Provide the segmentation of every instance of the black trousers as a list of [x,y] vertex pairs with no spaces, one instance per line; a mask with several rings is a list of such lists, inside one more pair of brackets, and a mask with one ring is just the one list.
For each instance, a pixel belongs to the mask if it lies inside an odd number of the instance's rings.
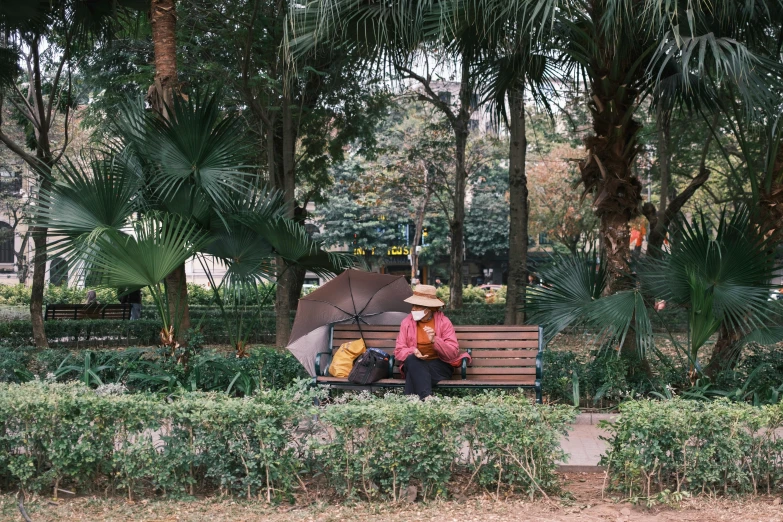
[[403,367],[405,374],[405,384],[404,393],[407,395],[418,395],[422,400],[431,395],[433,386],[442,380],[450,379],[453,374],[453,367],[449,364],[439,359],[427,360],[420,359],[414,355],[411,355],[405,359]]

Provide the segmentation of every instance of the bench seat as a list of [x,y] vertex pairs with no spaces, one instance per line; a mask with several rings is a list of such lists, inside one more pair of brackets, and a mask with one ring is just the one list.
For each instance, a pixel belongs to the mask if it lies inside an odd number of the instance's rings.
[[[541,403],[541,381],[543,373],[543,332],[539,326],[454,326],[460,348],[471,354],[472,362],[469,366],[463,359],[463,366],[455,368],[452,379],[441,381],[436,387],[449,388],[530,388],[535,390],[537,402]],[[405,382],[400,373],[399,362],[394,359],[393,354],[399,326],[362,325],[361,332],[356,324],[346,325],[336,324],[332,328],[328,350],[317,354],[314,384],[344,388],[403,387]],[[390,355],[391,378],[383,379],[367,385],[358,385],[343,378],[332,377],[327,373],[332,354],[342,343],[364,337],[366,347],[381,349]]]

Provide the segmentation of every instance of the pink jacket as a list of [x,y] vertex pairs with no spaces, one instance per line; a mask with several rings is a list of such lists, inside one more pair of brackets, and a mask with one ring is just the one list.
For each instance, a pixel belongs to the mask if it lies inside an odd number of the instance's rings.
[[[462,359],[468,358],[468,363],[472,362],[469,354],[464,352],[460,353],[455,331],[451,322],[441,311],[434,312],[435,331],[434,348],[440,359],[454,366],[459,366]],[[416,323],[410,314],[402,321],[395,348],[394,357],[401,365],[408,356],[412,355],[417,347],[417,340]]]

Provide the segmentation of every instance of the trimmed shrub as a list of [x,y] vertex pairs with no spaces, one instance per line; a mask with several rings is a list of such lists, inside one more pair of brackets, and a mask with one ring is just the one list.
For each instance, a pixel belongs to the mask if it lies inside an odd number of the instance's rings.
[[47,384],[37,381],[23,385],[0,385],[0,478],[6,485],[17,484],[28,491],[55,491],[57,487],[74,487],[92,492],[98,488],[120,492],[130,497],[149,491],[171,494],[193,493],[195,487],[254,498],[275,499],[287,496],[297,482],[297,473],[301,467],[294,430],[311,402],[300,391],[263,391],[250,400],[232,399],[224,395],[192,393],[170,402],[145,394],[117,395],[75,384]]
[[[45,322],[45,330],[50,346],[76,347],[113,347],[139,345],[154,345],[158,343],[161,324],[157,319],[143,319],[135,321],[94,319],[96,320],[62,320]],[[32,326],[29,320],[0,323],[0,338],[5,345],[16,346],[33,345]],[[220,317],[211,316],[202,319],[193,318],[194,328],[198,328],[202,335],[204,344],[226,344],[230,341],[224,322]],[[274,341],[274,317],[268,314],[263,316],[263,323],[255,318],[250,330],[249,343],[254,344],[266,344]]]
[[[478,287],[470,285],[463,287],[463,304],[485,304],[486,291]],[[448,286],[442,286],[437,289],[436,294],[438,298],[447,303],[449,299],[450,290]],[[505,304],[507,286],[502,286],[499,290],[495,292],[496,296],[496,304]]]
[[447,484],[455,470],[465,471],[480,485],[496,489],[521,489],[532,497],[543,491],[557,491],[556,462],[565,458],[559,444],[559,437],[573,418],[574,409],[562,406],[552,408],[533,405],[524,396],[487,393],[469,398],[431,398],[424,402],[412,397],[389,393],[381,398],[364,393],[346,403],[329,406],[321,416],[331,437],[316,446],[320,464],[336,489],[344,495],[365,497],[388,496],[395,500],[402,498],[408,485],[416,483],[424,500],[447,496]]
[[103,386],[93,390],[79,383],[54,384],[35,381],[21,385],[0,384],[0,485],[8,489],[58,494],[56,488],[77,488],[81,492],[120,493],[131,499],[143,495],[192,495],[197,492],[218,492],[248,499],[288,500],[306,472],[315,478],[319,474],[342,495],[399,499],[409,484],[418,485],[423,498],[445,497],[454,471],[468,473],[472,481],[500,492],[518,488],[534,497],[542,491],[557,491],[556,462],[564,457],[558,439],[574,416],[572,408],[535,406],[518,395],[488,394],[471,399],[436,399],[425,402],[391,394],[384,398],[364,396],[316,410],[312,402],[317,393],[296,385],[284,391],[263,390],[252,397],[236,400],[220,394],[188,393],[161,398],[147,394],[126,395],[120,386]]
[[[45,329],[50,346],[85,347],[115,347],[139,345],[155,345],[158,341],[161,325],[154,312],[147,314],[151,307],[144,307],[143,314],[145,318],[137,321],[109,320],[62,320],[45,322]],[[194,329],[198,329],[203,337],[203,344],[228,344],[229,336],[224,320],[214,309],[192,310],[191,316]],[[503,324],[504,310],[502,305],[471,305],[455,311],[447,311],[447,315],[455,325],[485,324],[490,325]],[[249,343],[254,344],[269,344],[275,342],[275,313],[266,311],[261,314],[249,314],[245,316],[250,334]],[[10,346],[27,346],[33,344],[32,327],[30,320],[19,320],[15,321],[0,322],[0,343]]]
[[608,487],[624,496],[634,498],[681,492],[717,494],[748,493],[771,493],[783,484],[783,441],[777,432],[783,425],[783,409],[780,405],[757,408],[744,404],[725,401],[700,402],[677,398],[667,401],[627,401],[620,406],[621,415],[615,423],[604,425],[611,435],[607,440],[610,448],[600,461],[608,470]]

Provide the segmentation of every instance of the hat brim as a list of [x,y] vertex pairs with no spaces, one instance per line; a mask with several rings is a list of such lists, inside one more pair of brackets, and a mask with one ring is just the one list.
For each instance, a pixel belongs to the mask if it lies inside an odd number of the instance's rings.
[[435,298],[429,298],[414,295],[404,300],[404,302],[409,303],[415,305],[430,307],[440,307],[445,306],[445,303],[439,299]]

